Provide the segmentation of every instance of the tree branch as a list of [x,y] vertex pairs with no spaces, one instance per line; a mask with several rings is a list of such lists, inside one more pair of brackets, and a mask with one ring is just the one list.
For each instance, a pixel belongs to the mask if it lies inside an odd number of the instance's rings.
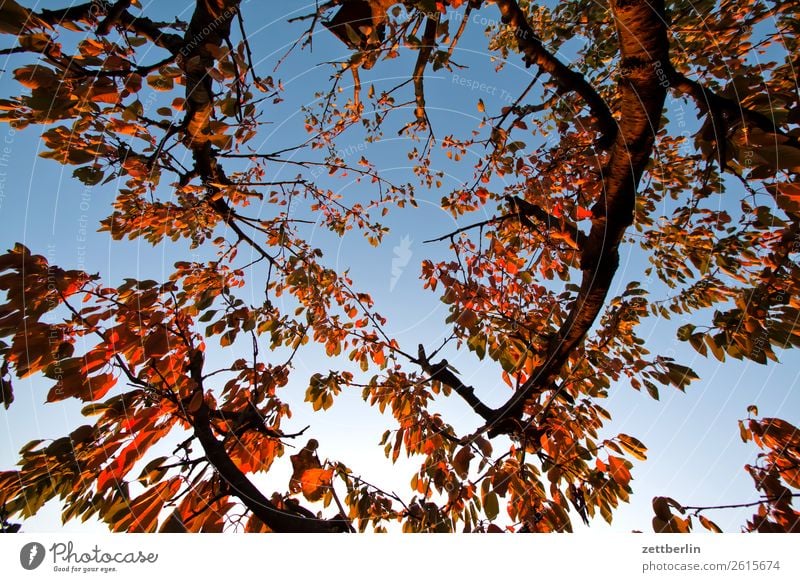
[[327,533],[343,531],[342,524],[332,521],[296,515],[280,510],[270,501],[261,492],[233,462],[222,443],[213,434],[209,419],[209,409],[204,403],[193,418],[194,433],[204,450],[206,457],[220,476],[230,487],[232,491],[242,502],[251,511],[274,532]]
[[587,242],[587,236],[579,229],[577,225],[568,220],[554,216],[538,206],[518,197],[507,196],[506,199],[512,207],[515,212],[515,216],[519,216],[520,220],[527,219],[528,225],[533,226],[528,217],[532,217],[549,227],[552,225],[568,233],[572,239],[576,248],[584,248]]
[[587,237],[575,224],[563,218],[556,217],[540,207],[518,197],[507,196],[506,200],[511,206],[513,212],[494,217],[467,225],[435,238],[424,240],[423,243],[429,243],[440,242],[454,237],[459,234],[473,229],[504,222],[515,218],[533,229],[536,225],[530,220],[531,216],[547,226],[556,225],[566,232],[571,237],[570,246],[578,250],[586,243]]
[[[192,419],[194,434],[200,443],[207,459],[222,479],[227,483],[234,495],[241,500],[244,505],[274,532],[329,533],[346,530],[344,525],[339,522],[297,515],[281,510],[267,498],[260,491],[236,465],[228,454],[223,443],[214,436],[211,424],[212,411],[204,400]],[[189,372],[196,385],[196,390],[203,391],[203,358],[192,358],[189,367]]]
[[181,51],[182,40],[180,35],[172,33],[166,33],[163,29],[166,23],[156,22],[148,18],[132,16],[128,11],[124,11],[119,15],[118,23],[127,29],[143,36],[158,46],[167,50],[175,56]]
[[424,32],[413,73],[413,79],[416,105],[415,112],[415,116],[418,124],[423,125],[429,125],[425,107],[424,84],[424,75],[426,67],[436,41],[437,21],[431,18],[427,18]]
[[[92,1],[61,9],[44,9],[35,14],[41,21],[51,26],[61,25],[65,22],[91,22],[97,19],[101,14],[106,14],[107,18],[98,26],[97,34],[102,34],[103,27],[106,22],[119,24],[130,30],[147,38],[159,47],[167,49],[173,54],[177,54],[181,47],[182,40],[179,35],[162,31],[168,24],[156,22],[144,17],[135,17],[127,11],[124,1],[120,0],[110,10],[107,2]],[[113,12],[115,20],[110,20]]]
[[35,14],[39,19],[51,26],[61,25],[64,22],[75,22],[88,19],[91,16],[96,15],[98,8],[102,8],[102,3],[92,1],[81,4],[72,6],[62,9],[44,9]]
[[447,360],[443,360],[438,363],[431,363],[426,354],[423,345],[419,344],[418,355],[416,362],[429,376],[428,381],[438,381],[448,386],[466,401],[473,410],[485,420],[490,421],[493,417],[496,411],[485,405],[475,394],[474,387],[463,384],[449,368]]
[[773,503],[787,497],[793,498],[800,497],[800,493],[789,493],[778,498],[774,498],[766,496],[757,501],[734,504],[729,504],[710,506],[680,506],[685,511],[690,511],[695,515],[699,515],[700,512],[710,510],[747,508],[761,505],[767,503]]
[[512,27],[520,51],[527,66],[535,64],[550,75],[564,92],[575,92],[583,98],[596,118],[601,137],[598,144],[605,149],[613,143],[617,133],[617,123],[605,101],[583,75],[571,69],[546,49],[529,24],[525,15],[515,0],[496,0],[503,22]]
[[788,144],[800,148],[800,140],[795,136],[789,135],[779,128],[770,117],[745,106],[733,99],[722,96],[669,66],[666,71],[670,86],[680,93],[689,96],[694,100],[701,112],[712,116],[717,141],[724,140],[730,128],[738,123],[749,124],[769,133],[776,134],[786,138]]
[[123,12],[125,12],[130,6],[132,0],[118,0],[107,12],[106,17],[101,21],[96,30],[96,33],[101,36],[107,35],[119,20]]
[[[661,122],[661,113],[666,95],[666,88],[659,74],[668,62],[668,44],[664,15],[664,0],[613,0],[612,9],[617,28],[621,57],[621,77],[619,83],[621,110],[619,129],[612,147],[609,161],[603,172],[603,194],[592,209],[592,227],[582,246],[581,261],[582,277],[581,286],[567,317],[549,344],[544,361],[497,412],[488,429],[490,436],[517,431],[526,402],[538,392],[551,389],[561,369],[582,341],[603,307],[619,262],[619,246],[626,230],[632,223],[638,184],[652,154],[654,141]],[[511,3],[498,0],[498,6]]]

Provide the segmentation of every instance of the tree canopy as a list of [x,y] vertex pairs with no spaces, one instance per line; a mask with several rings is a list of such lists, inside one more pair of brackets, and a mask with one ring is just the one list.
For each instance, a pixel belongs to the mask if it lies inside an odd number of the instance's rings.
[[[235,527],[249,532],[446,531],[571,532],[575,520],[606,519],[631,495],[633,462],[646,460],[647,447],[633,435],[608,436],[611,418],[601,403],[613,387],[625,383],[656,398],[668,387],[684,390],[699,377],[689,366],[651,350],[639,331],[648,318],[674,319],[677,338],[706,358],[769,363],[800,343],[797,324],[800,305],[800,99],[796,76],[800,14],[797,2],[640,0],[537,2],[526,0],[329,0],[285,17],[304,29],[286,55],[255,55],[247,31],[272,6],[228,0],[197,0],[185,14],[161,21],[135,0],[100,1],[39,9],[4,0],[0,5],[0,30],[14,83],[3,83],[0,119],[18,131],[41,131],[41,156],[69,167],[76,184],[102,192],[111,209],[97,227],[111,239],[185,245],[193,251],[162,280],[113,280],[51,261],[38,250],[19,243],[0,256],[2,401],[13,415],[14,380],[34,376],[49,384],[48,404],[76,398],[87,420],[61,439],[32,441],[20,451],[19,468],[0,472],[0,505],[4,527],[58,498],[65,520],[97,518],[114,531],[217,531]],[[450,232],[430,232],[430,256],[418,265],[421,284],[448,306],[442,334],[408,346],[391,335],[381,308],[389,298],[373,297],[311,237],[321,227],[337,238],[358,231],[375,247],[385,244],[383,217],[416,207],[420,190],[444,192],[439,205],[458,225]],[[788,420],[760,416],[753,406],[739,425],[742,438],[761,448],[747,468],[760,495],[746,531],[800,531],[800,513],[791,505],[800,487],[800,433]],[[334,452],[291,420],[293,407],[311,406],[320,419],[346,390],[388,415],[384,434],[363,436],[379,442],[392,462],[405,455],[418,462],[405,491],[386,487],[348,466],[347,451]],[[330,68],[330,83],[302,105],[305,133],[273,149],[259,139],[284,94],[279,68],[296,59]],[[471,78],[458,44],[475,28],[482,30],[497,76],[514,67],[522,88],[497,109],[487,102],[492,78]],[[454,88],[469,86],[478,114],[474,125],[444,135],[426,80],[439,70],[454,74]],[[704,509],[661,496],[653,500],[655,531],[718,530]],[[401,184],[369,158],[369,147],[345,153],[342,141],[352,134],[367,145],[401,137],[395,155],[414,166]],[[489,366],[506,392],[496,405],[462,365],[464,353],[475,367]],[[631,280],[620,266],[621,251],[636,246],[647,256],[646,280]],[[458,188],[444,190],[442,160],[468,167],[471,177]],[[329,364],[308,376],[295,362],[315,346],[325,351]],[[282,463],[292,467],[288,483],[260,478]],[[324,36],[342,49],[333,59],[314,50]],[[353,180],[369,188],[340,191],[335,180]],[[458,423],[448,417],[450,400],[461,404]],[[444,357],[461,353],[458,370]]]

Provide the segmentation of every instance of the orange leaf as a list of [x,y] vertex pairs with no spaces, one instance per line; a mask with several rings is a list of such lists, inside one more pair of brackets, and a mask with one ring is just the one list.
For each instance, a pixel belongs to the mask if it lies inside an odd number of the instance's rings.
[[182,482],[181,478],[174,478],[168,481],[160,483],[145,492],[131,502],[127,512],[121,512],[122,518],[112,524],[114,531],[143,532],[152,532],[156,530],[158,516],[165,502],[179,490]]
[[800,202],[800,184],[796,183],[781,183],[775,185],[775,189],[782,195],[795,202]]
[[321,469],[321,465],[315,452],[318,447],[318,442],[314,439],[310,439],[304,448],[296,454],[289,457],[293,468],[293,473],[290,482],[289,488],[290,492],[295,493],[302,489],[302,480],[303,476],[308,470],[315,469]]
[[713,522],[704,516],[700,515],[699,520],[701,524],[705,528],[715,533],[722,533],[722,530]]
[[111,373],[105,373],[90,377],[84,381],[83,388],[79,395],[82,400],[87,401],[98,400],[104,396],[116,384],[117,380],[115,376]]
[[303,494],[307,500],[312,502],[320,500],[326,491],[331,485],[333,474],[333,469],[308,469],[302,475],[300,480],[301,484],[301,489]]
[[101,346],[89,352],[84,357],[84,364],[80,370],[80,374],[90,374],[95,372],[104,366],[105,366],[108,361],[110,354],[106,350],[104,346]]
[[118,484],[150,447],[154,441],[161,436],[158,432],[147,431],[141,432],[120,452],[114,457],[113,461],[100,472],[97,479],[97,492],[102,494],[109,485],[114,485]]
[[632,478],[630,472],[627,467],[624,460],[621,458],[609,455],[609,466],[612,477],[618,483],[623,486],[627,486],[631,479]]

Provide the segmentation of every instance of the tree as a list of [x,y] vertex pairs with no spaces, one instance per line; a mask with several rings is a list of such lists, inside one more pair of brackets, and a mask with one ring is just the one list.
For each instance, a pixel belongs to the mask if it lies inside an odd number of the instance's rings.
[[[12,379],[38,374],[52,383],[47,402],[78,398],[89,423],[52,442],[33,441],[21,451],[20,469],[0,473],[0,502],[9,516],[30,517],[49,499],[60,498],[66,519],[98,517],[116,531],[218,531],[233,524],[250,531],[355,531],[401,524],[403,531],[571,531],[573,517],[612,519],[613,510],[630,496],[632,460],[644,460],[647,448],[634,436],[599,437],[610,417],[599,403],[613,384],[625,382],[658,398],[660,385],[684,389],[698,376],[691,368],[649,351],[636,329],[648,317],[693,317],[676,332],[700,354],[718,359],[776,360],[776,350],[797,347],[800,198],[800,104],[793,71],[800,28],[797,3],[614,0],[608,5],[587,1],[333,0],[294,20],[309,24],[294,49],[311,49],[315,35],[334,34],[350,51],[345,61],[332,63],[332,85],[304,112],[309,138],[290,150],[263,152],[251,144],[262,125],[261,106],[282,99],[281,82],[257,74],[245,24],[260,9],[231,0],[198,0],[189,22],[153,20],[132,0],[98,1],[35,12],[11,0],[0,7],[8,54],[31,61],[12,70],[21,92],[0,102],[1,118],[16,129],[42,125],[43,156],[69,166],[86,187],[118,183],[112,211],[100,226],[113,240],[188,241],[201,258],[177,262],[168,280],[103,281],[99,275],[61,268],[19,243],[0,258],[2,395],[6,409],[13,402]],[[450,307],[445,346],[406,346],[389,336],[376,299],[358,290],[346,271],[335,271],[304,233],[303,208],[339,237],[355,229],[379,246],[386,231],[379,215],[415,204],[416,189],[441,185],[434,158],[442,152],[462,165],[467,152],[479,152],[473,180],[443,197],[441,204],[460,224],[433,244],[449,244],[450,259],[422,261],[421,280]],[[384,490],[325,453],[324,444],[290,423],[290,377],[297,383],[294,357],[313,343],[323,346],[336,370],[313,373],[303,398],[321,412],[344,390],[361,390],[366,403],[395,417],[380,441],[392,461],[404,453],[421,461],[408,494]],[[426,75],[438,70],[460,71],[455,49],[474,22],[486,22],[489,50],[536,71],[527,88],[498,112],[477,101],[483,120],[467,135],[436,136],[437,117],[426,106]],[[765,500],[749,529],[797,531],[797,431],[785,420],[751,420],[741,434],[769,451],[764,464],[750,470]],[[351,163],[336,151],[338,137],[355,131],[374,141],[396,127],[408,140],[417,185],[390,182],[366,157]],[[491,361],[509,394],[496,408],[441,356],[448,350],[472,352],[476,365]],[[619,280],[620,248],[636,244],[649,254],[651,282]],[[257,487],[252,476],[270,471],[293,442],[291,481],[273,492]],[[351,175],[373,186],[371,200],[351,200],[324,186],[323,176]],[[668,498],[655,499],[656,529],[686,531],[692,523],[671,514],[689,509]],[[458,431],[435,408],[448,398],[467,403],[475,420],[474,431]],[[388,61],[412,59],[405,81],[388,88],[364,87]],[[695,108],[702,127],[693,138],[665,106],[668,99]],[[296,179],[273,179],[273,164],[294,165]],[[164,94],[154,113],[141,100],[148,87]],[[263,285],[264,302],[246,301],[245,286]],[[210,367],[211,351],[228,359],[226,366]],[[670,291],[665,300],[648,297],[658,287]],[[247,212],[256,201],[266,209],[256,217]],[[177,441],[172,456],[157,451]]]

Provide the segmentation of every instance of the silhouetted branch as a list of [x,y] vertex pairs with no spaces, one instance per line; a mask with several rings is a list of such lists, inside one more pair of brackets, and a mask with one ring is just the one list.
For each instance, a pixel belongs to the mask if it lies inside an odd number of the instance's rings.
[[685,511],[690,511],[694,515],[699,515],[700,512],[710,510],[731,509],[735,509],[753,507],[761,505],[765,503],[772,503],[788,497],[793,498],[800,497],[800,493],[791,493],[782,496],[779,498],[773,498],[766,496],[757,501],[734,504],[729,504],[706,506],[680,506]]
[[[603,171],[603,194],[592,209],[592,226],[581,247],[581,261],[582,277],[580,289],[572,304],[569,314],[554,337],[548,343],[543,364],[538,367],[498,411],[486,428],[491,436],[518,431],[525,403],[538,392],[554,389],[555,380],[566,362],[582,341],[602,309],[619,263],[619,247],[626,230],[632,223],[638,184],[652,154],[656,134],[661,124],[661,113],[666,94],[666,88],[659,73],[659,65],[668,62],[668,49],[663,0],[652,3],[642,0],[616,0],[611,6],[617,26],[621,58],[621,77],[619,83],[621,110],[619,129],[607,164]],[[512,23],[524,18],[514,2],[498,0],[498,4]],[[531,50],[537,55],[535,42]],[[528,41],[524,36],[519,42]]]
[[420,344],[418,350],[418,355],[416,362],[429,376],[429,381],[438,381],[448,386],[455,392],[464,399],[475,412],[487,421],[493,418],[495,411],[486,405],[475,395],[475,391],[472,386],[468,386],[461,382],[457,377],[450,369],[447,360],[442,360],[437,363],[430,362],[425,352],[424,347]]
[[413,74],[413,79],[416,105],[415,114],[417,122],[421,125],[430,125],[428,121],[425,105],[424,86],[424,74],[429,59],[436,42],[437,21],[427,17],[425,29],[419,50]]
[[536,65],[549,74],[564,92],[575,92],[583,98],[596,118],[602,138],[600,146],[607,147],[612,144],[617,132],[617,124],[606,102],[585,78],[582,74],[572,70],[546,49],[529,24],[525,15],[515,0],[496,0],[502,16],[502,21],[513,29],[517,43],[527,66]]

